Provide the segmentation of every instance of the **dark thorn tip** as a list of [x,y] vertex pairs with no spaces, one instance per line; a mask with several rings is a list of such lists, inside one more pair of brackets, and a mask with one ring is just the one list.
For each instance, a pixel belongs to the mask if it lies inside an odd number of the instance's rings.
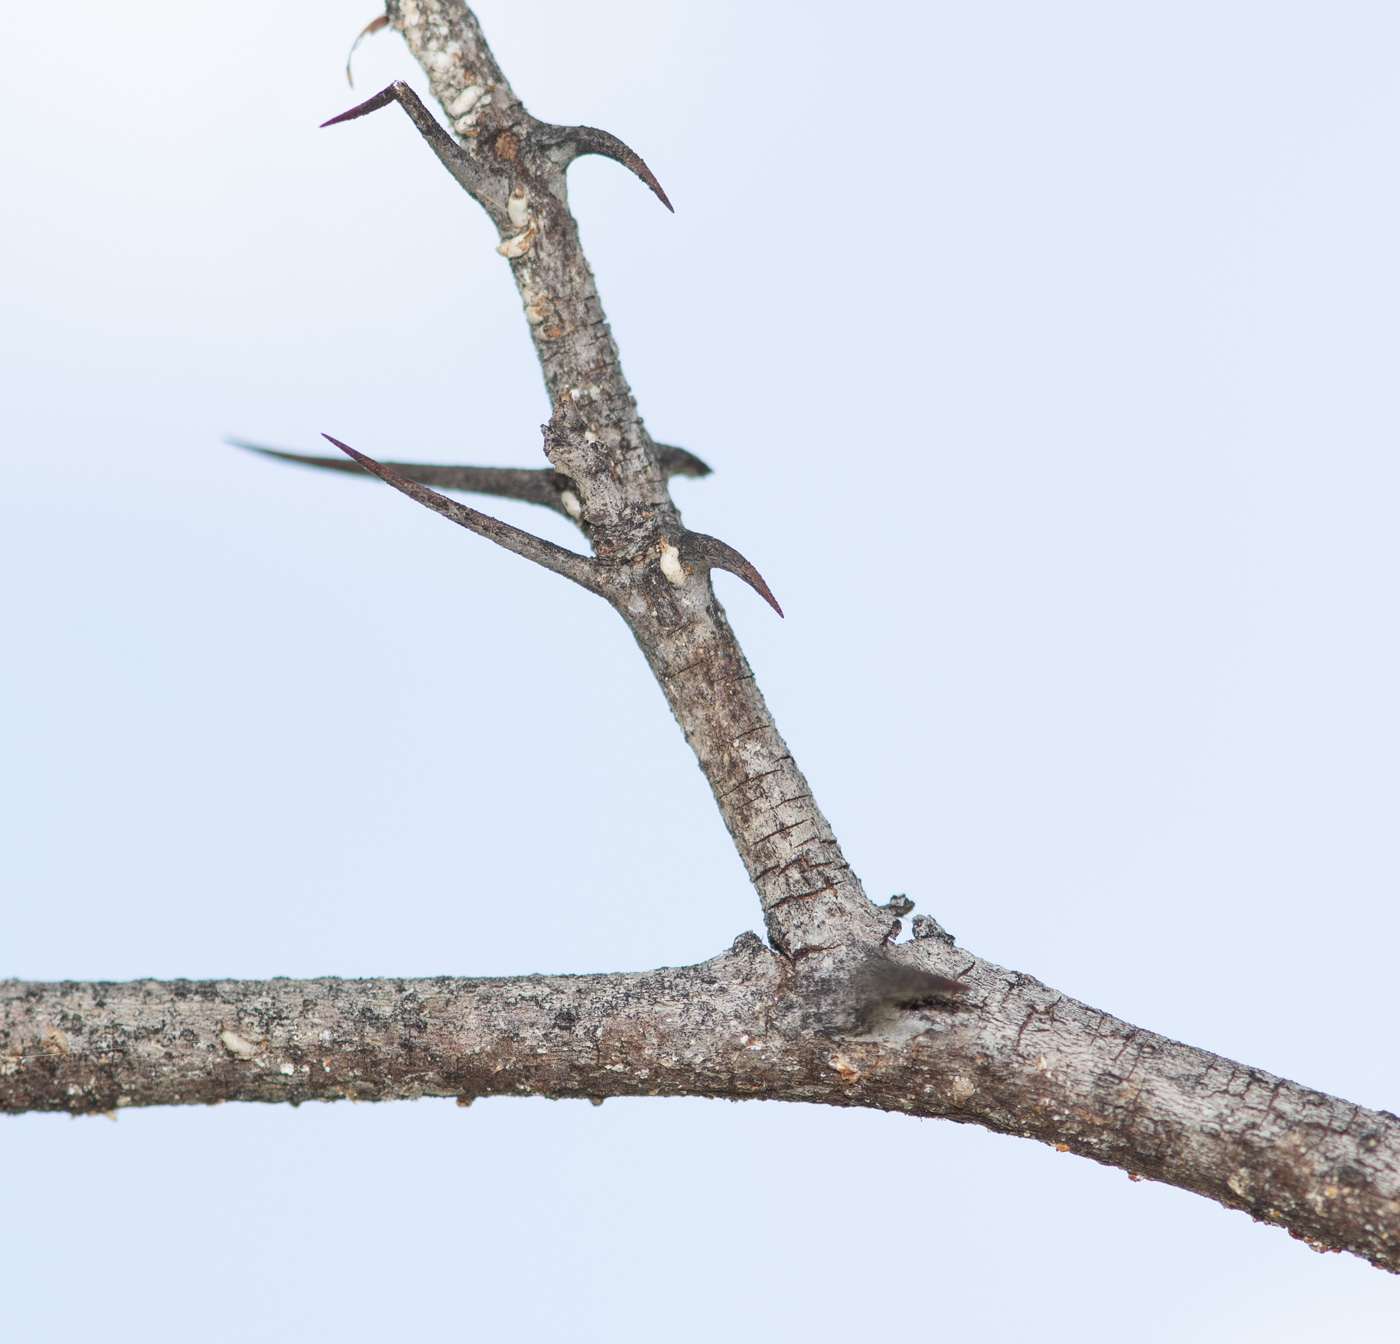
[[358,118],[378,110],[397,100],[401,81],[395,82],[371,98],[347,111],[320,124],[320,128],[324,128]]

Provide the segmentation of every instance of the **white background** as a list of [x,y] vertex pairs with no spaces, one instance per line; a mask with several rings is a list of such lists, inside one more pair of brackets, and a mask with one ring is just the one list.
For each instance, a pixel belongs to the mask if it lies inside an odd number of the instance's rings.
[[[716,475],[674,486],[689,524],[738,546],[770,579],[787,620],[727,575],[716,580],[780,724],[872,897],[906,892],[974,950],[1132,1021],[1378,1108],[1400,1104],[1395,1033],[1399,756],[1397,11],[1391,3],[636,4],[482,0],[479,15],[507,74],[537,116],[609,127],[647,157],[678,208],[673,218],[621,167],[592,158],[571,169],[572,200],[628,372],[652,432],[708,459]],[[324,429],[377,456],[539,466],[544,394],[496,235],[395,110],[322,132],[316,124],[415,68],[393,33],[365,42],[351,93],[340,65],[373,0],[266,6],[132,2],[13,7],[0,51],[3,174],[1,975],[26,978],[247,977],[637,969],[702,960],[757,923],[756,905],[699,773],[624,627],[600,602],[368,482],[274,465],[220,444],[227,433],[316,452]],[[528,1340],[917,1339],[1392,1341],[1400,1325],[1400,1284],[1352,1258],[1319,1255],[1242,1215],[1042,1147],[943,1122],[768,1103],[499,1101],[125,1111],[118,1122],[33,1115],[0,1122],[2,1315],[14,1340],[366,1340],[405,1335]],[[503,502],[495,512],[572,544],[562,519]]]

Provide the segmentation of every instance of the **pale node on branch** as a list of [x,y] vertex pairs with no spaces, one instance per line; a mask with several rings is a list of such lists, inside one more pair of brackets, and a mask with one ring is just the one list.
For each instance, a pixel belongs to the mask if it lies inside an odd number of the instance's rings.
[[223,1030],[220,1039],[230,1053],[241,1059],[252,1059],[257,1052],[257,1047],[241,1035],[231,1030]]
[[496,249],[499,254],[509,259],[515,259],[525,255],[534,241],[537,231],[535,223],[531,221],[527,229],[523,232],[503,241]]
[[660,554],[660,568],[663,575],[673,586],[681,587],[685,582],[685,573],[681,563],[679,550],[663,538],[657,543]]
[[446,111],[453,119],[463,117],[474,108],[485,92],[485,87],[476,83],[468,86],[454,99],[446,105]]

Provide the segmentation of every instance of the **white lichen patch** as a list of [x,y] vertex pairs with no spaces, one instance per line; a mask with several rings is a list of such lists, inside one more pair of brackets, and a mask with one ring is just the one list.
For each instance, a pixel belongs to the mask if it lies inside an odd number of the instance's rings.
[[239,1059],[248,1060],[253,1058],[257,1052],[257,1047],[243,1036],[231,1030],[225,1030],[221,1032],[220,1039],[229,1052]]
[[560,492],[560,501],[570,517],[576,521],[580,520],[582,513],[581,504],[577,496],[573,491],[566,489]]
[[529,250],[534,241],[537,231],[536,224],[532,220],[527,229],[523,232],[501,242],[496,249],[499,254],[509,259],[516,259],[525,255]]
[[445,107],[448,115],[453,118],[463,117],[475,107],[486,91],[484,86],[479,84],[470,84]]
[[660,556],[660,568],[663,575],[673,586],[679,587],[684,585],[686,576],[681,562],[679,549],[663,538],[657,543]]
[[488,94],[479,98],[469,113],[454,120],[452,124],[455,131],[460,135],[470,135],[475,136],[477,132],[475,126],[482,113],[492,102],[492,96]]
[[551,315],[552,303],[547,293],[527,285],[522,288],[525,315],[528,323],[533,326],[541,325]]

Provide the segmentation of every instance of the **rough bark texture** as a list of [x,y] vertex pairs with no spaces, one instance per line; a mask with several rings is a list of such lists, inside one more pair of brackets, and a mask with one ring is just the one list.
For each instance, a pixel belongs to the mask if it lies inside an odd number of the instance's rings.
[[889,958],[961,979],[966,995],[919,1004],[858,1001],[848,982],[818,982],[751,935],[742,935],[729,952],[696,967],[627,974],[470,979],[0,984],[0,1103],[5,1109],[92,1112],[132,1105],[265,1101],[538,1095],[599,1099],[627,1095],[753,1097],[869,1107],[985,1125],[1188,1189],[1282,1226],[1318,1249],[1350,1249],[1386,1269],[1400,1269],[1400,1121],[1146,1032],[1056,993],[1033,979],[972,958],[936,935],[890,950]]
[[[932,919],[916,918],[914,943],[888,943],[909,903],[870,904],[776,729],[708,579],[714,566],[736,572],[777,607],[757,571],[726,543],[686,531],[665,487],[669,474],[706,474],[703,462],[651,441],[637,413],[567,206],[565,168],[580,153],[603,153],[626,165],[667,201],[645,164],[616,138],[591,128],[547,126],[530,117],[507,85],[470,12],[456,0],[390,0],[388,17],[423,66],[459,140],[453,141],[406,86],[396,84],[339,121],[400,103],[454,176],[498,224],[555,409],[544,438],[551,469],[536,471],[373,464],[275,453],[315,466],[368,471],[450,519],[599,593],[627,620],[693,750],[757,890],[774,950],[746,934],[726,953],[696,967],[636,974],[423,980],[0,984],[0,1110],[98,1112],[134,1105],[522,1094],[598,1098],[645,1094],[757,1097],[877,1108],[981,1124],[1188,1189],[1282,1226],[1317,1249],[1348,1250],[1400,1272],[1400,1121],[1138,1029],[958,949]],[[430,484],[527,500],[562,512],[579,524],[594,553],[579,556],[433,493]]]

